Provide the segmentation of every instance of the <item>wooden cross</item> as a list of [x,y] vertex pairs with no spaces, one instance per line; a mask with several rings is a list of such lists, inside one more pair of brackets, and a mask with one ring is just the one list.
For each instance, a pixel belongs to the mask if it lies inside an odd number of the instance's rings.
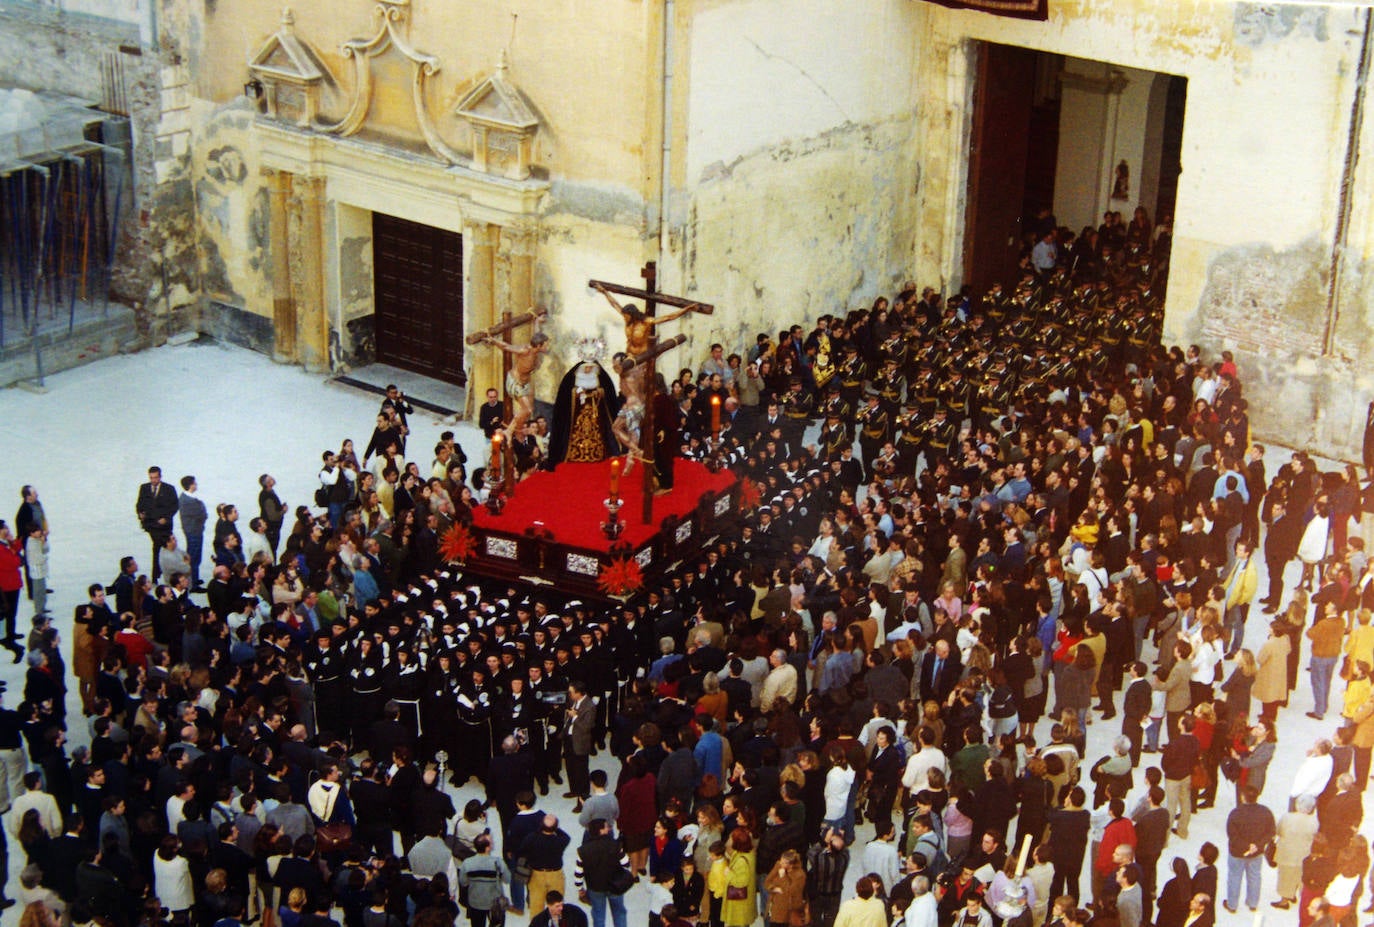
[[[474,346],[489,337],[498,337],[535,322],[539,314],[531,310],[514,317],[508,310],[502,313],[501,322],[483,331],[470,334],[464,339],[468,345]],[[511,399],[506,390],[506,385],[511,369],[511,355],[505,351],[500,351],[502,362],[501,366],[500,385],[503,407],[503,418],[506,423],[510,422],[514,414]],[[502,477],[507,493],[512,492],[514,487],[514,450],[506,446],[502,455]]]
[[[655,329],[651,328],[648,337],[648,349],[633,357],[634,366],[643,365],[645,398],[640,441],[640,452],[646,464],[642,505],[642,523],[652,524],[652,507],[654,488],[650,473],[653,466],[654,430],[653,402],[656,388],[655,360],[660,354],[685,342],[685,337],[679,336],[659,348]],[[619,311],[623,311],[610,294],[615,294],[644,300],[644,316],[654,320],[657,303],[684,310],[710,314],[715,310],[713,305],[658,292],[656,287],[657,279],[656,263],[651,261],[642,268],[641,275],[645,281],[645,287],[641,289],[591,279],[588,285],[602,292]]]

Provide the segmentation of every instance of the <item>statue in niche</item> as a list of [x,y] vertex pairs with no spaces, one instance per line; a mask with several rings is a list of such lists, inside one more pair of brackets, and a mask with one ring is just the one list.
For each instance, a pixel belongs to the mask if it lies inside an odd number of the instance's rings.
[[1130,200],[1130,174],[1129,167],[1126,161],[1122,160],[1115,169],[1115,178],[1111,198],[1115,200]]

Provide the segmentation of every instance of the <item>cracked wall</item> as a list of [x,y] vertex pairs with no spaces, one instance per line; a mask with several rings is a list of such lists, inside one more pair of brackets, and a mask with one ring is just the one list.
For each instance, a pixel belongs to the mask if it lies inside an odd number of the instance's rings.
[[811,0],[789,4],[750,0],[727,3],[693,3],[676,70],[676,122],[668,242],[669,286],[718,305],[714,315],[694,320],[682,366],[697,364],[716,340],[741,350],[757,333],[796,319],[843,312],[894,290],[908,275],[915,244],[915,200],[921,169],[913,134],[915,118],[912,84],[919,50],[916,45],[917,4],[894,0],[847,6]]
[[199,265],[201,292],[207,311],[223,313],[223,307],[258,316],[272,315],[269,195],[259,165],[257,145],[252,130],[254,111],[247,101],[241,99],[216,108],[198,101],[195,106],[197,130],[191,150],[191,173],[194,177],[195,211],[194,241]]

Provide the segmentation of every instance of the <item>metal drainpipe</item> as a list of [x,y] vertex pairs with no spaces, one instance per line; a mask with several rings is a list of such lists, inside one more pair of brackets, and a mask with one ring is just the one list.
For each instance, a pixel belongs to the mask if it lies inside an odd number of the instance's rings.
[[675,39],[675,0],[666,0],[663,13],[662,52],[661,129],[662,133],[659,191],[658,266],[662,269],[669,247],[669,230],[670,178],[673,128],[672,103]]
[[1348,233],[1353,205],[1352,189],[1358,164],[1372,46],[1374,42],[1374,21],[1367,7],[1364,11],[1363,36],[1355,80],[1355,91],[1353,99],[1339,193],[1337,222],[1330,259],[1326,320],[1321,354],[1328,357],[1334,353],[1340,310],[1340,290]]

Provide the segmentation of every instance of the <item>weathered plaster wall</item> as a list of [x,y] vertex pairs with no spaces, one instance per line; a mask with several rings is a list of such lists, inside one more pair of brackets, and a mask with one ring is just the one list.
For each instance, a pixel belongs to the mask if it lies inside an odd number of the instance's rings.
[[685,125],[676,137],[667,285],[716,304],[716,314],[692,322],[689,364],[697,364],[713,340],[741,349],[759,331],[777,328],[780,322],[844,311],[894,289],[907,275],[915,240],[914,190],[920,185],[922,168],[913,141],[913,84],[918,56],[918,5],[897,0],[839,5],[818,0],[781,4],[760,0],[680,3],[686,17],[676,75]]
[[[966,89],[948,85],[947,60],[967,59],[970,39],[999,42],[1185,76],[1189,81],[1172,266],[1166,311],[1166,340],[1206,340],[1211,347],[1234,347],[1248,379],[1261,392],[1281,387],[1295,391],[1290,400],[1263,403],[1254,422],[1260,435],[1332,453],[1349,453],[1359,439],[1348,427],[1369,397],[1363,386],[1338,364],[1304,360],[1321,351],[1331,250],[1336,230],[1342,165],[1364,14],[1348,7],[1273,7],[1252,3],[1122,3],[1106,0],[1054,3],[1050,22],[1036,24],[924,6],[923,47],[929,50],[916,84],[921,95],[921,153],[944,152],[938,165],[925,158],[917,271],[921,279],[959,279],[967,162],[960,154],[967,140]],[[1373,341],[1367,318],[1346,328],[1353,357]]]
[[[24,2],[0,3],[0,85],[54,91],[93,101],[101,99],[102,63],[108,54],[122,63],[130,112],[134,150],[124,205],[124,219],[112,290],[115,299],[143,306],[152,280],[150,254],[156,249],[159,236],[155,227],[159,204],[183,191],[158,190],[156,142],[162,95],[159,57],[154,48],[142,46],[140,22],[144,7],[132,11],[118,0],[92,1],[80,9],[63,9],[67,4]],[[140,324],[146,327],[147,319],[140,314]]]
[[251,130],[254,110],[244,99],[222,107],[198,106],[198,131],[195,138],[192,165],[196,205],[196,238],[204,297],[264,315],[271,315],[268,194],[262,180],[256,142]]

